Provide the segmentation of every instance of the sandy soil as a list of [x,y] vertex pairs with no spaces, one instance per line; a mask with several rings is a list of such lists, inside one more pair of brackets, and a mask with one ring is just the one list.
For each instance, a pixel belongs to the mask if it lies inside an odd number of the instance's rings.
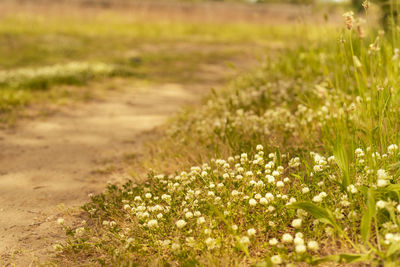
[[66,207],[73,207],[81,204],[88,200],[88,194],[101,192],[104,188],[107,180],[114,179],[108,175],[99,175],[109,159],[120,158],[125,153],[139,150],[146,138],[145,132],[163,124],[166,118],[178,110],[181,106],[199,98],[200,88],[190,88],[177,84],[164,84],[164,85],[111,92],[105,99],[69,107],[47,118],[20,122],[16,129],[0,130],[0,265],[28,266],[37,259],[41,260],[45,259],[54,242],[63,239],[63,233],[56,221]]

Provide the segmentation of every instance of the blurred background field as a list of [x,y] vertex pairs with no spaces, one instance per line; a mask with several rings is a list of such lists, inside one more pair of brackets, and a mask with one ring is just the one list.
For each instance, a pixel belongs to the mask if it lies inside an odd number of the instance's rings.
[[71,97],[90,98],[95,90],[88,90],[81,87],[62,87],[54,85],[82,85],[92,80],[118,77],[155,82],[177,81],[181,82],[198,81],[204,79],[199,66],[210,65],[228,66],[239,68],[251,59],[256,62],[265,56],[267,50],[272,55],[271,51],[297,44],[287,39],[294,38],[298,40],[315,36],[323,24],[325,31],[335,27],[340,19],[341,5],[313,5],[305,4],[293,5],[286,3],[256,4],[213,2],[125,1],[121,0],[111,1],[27,1],[5,0],[0,3],[0,117],[3,122],[13,122],[19,108],[32,103],[62,102]]

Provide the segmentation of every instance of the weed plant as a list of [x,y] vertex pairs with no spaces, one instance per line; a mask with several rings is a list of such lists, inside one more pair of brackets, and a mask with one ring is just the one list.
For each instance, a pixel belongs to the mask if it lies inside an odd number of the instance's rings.
[[[377,266],[398,266],[400,262],[400,211],[399,90],[399,31],[397,26],[385,33],[349,12],[344,15],[345,27],[339,32],[320,35],[318,40],[300,42],[296,49],[288,50],[277,59],[267,60],[260,69],[235,81],[230,87],[213,93],[202,106],[191,112],[182,113],[169,128],[168,137],[175,146],[198,146],[191,154],[207,149],[210,156],[191,168],[163,174],[150,172],[145,183],[128,182],[121,187],[109,185],[107,192],[93,197],[83,208],[88,219],[77,227],[70,227],[60,218],[59,222],[67,230],[68,240],[55,246],[61,258],[82,263],[96,263],[104,265],[221,265],[294,266],[300,263],[319,265],[331,263],[356,263]],[[368,14],[368,2],[364,2],[365,10]]]

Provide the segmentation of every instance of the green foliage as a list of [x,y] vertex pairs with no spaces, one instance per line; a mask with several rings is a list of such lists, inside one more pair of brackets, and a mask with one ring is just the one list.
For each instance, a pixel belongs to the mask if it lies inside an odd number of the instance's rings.
[[[195,262],[201,265],[244,265],[257,264],[267,266],[291,263],[314,264],[334,263],[394,266],[399,265],[400,215],[399,169],[400,153],[399,146],[400,110],[397,104],[400,100],[399,82],[400,56],[398,48],[398,31],[387,35],[377,29],[368,29],[351,13],[345,13],[346,29],[335,33],[325,31],[304,35],[295,48],[289,47],[264,62],[260,68],[240,77],[225,89],[214,90],[201,106],[180,115],[169,125],[164,142],[170,145],[166,155],[178,155],[192,164],[185,170],[176,169],[166,174],[149,173],[149,179],[142,183],[129,182],[122,187],[110,186],[107,192],[95,197],[83,208],[90,222],[79,227],[65,227],[70,237],[61,247],[67,257],[82,259],[82,263],[90,263],[99,258],[104,265],[153,264],[164,263],[180,265]],[[164,156],[163,161],[169,162],[170,158]]]
[[362,241],[366,243],[368,239],[370,234],[372,221],[376,214],[376,205],[375,201],[376,197],[375,196],[373,188],[369,188],[367,192],[367,196],[366,209],[362,217],[360,228],[361,228],[361,233]]
[[[114,12],[100,12],[94,20],[88,20],[84,14],[56,16],[47,13],[45,21],[40,15],[21,11],[21,13],[3,15],[0,19],[0,121],[6,120],[23,106],[40,101],[57,101],[66,97],[66,95],[77,96],[81,95],[82,88],[68,89],[68,94],[57,88],[63,85],[81,86],[91,81],[118,76],[154,82],[175,82],[184,83],[205,82],[203,78],[195,74],[203,64],[214,64],[226,61],[249,52],[243,51],[241,44],[250,42],[260,44],[271,38],[285,38],[288,34],[288,27],[283,27],[279,30],[250,23],[226,23],[217,25],[213,23],[205,24],[197,22],[163,21],[147,21],[131,19]],[[182,49],[182,42],[186,42],[185,49]]]
[[333,262],[349,264],[351,263],[364,262],[369,260],[369,255],[367,254],[352,254],[340,253],[342,254],[333,255],[317,259],[311,263],[313,263],[313,265],[317,265],[328,262]]
[[313,216],[320,221],[324,223],[329,224],[333,227],[338,231],[341,232],[342,230],[340,226],[337,222],[332,212],[328,209],[320,207],[310,202],[298,202],[294,204],[293,203],[292,207],[298,209],[302,209],[308,212]]

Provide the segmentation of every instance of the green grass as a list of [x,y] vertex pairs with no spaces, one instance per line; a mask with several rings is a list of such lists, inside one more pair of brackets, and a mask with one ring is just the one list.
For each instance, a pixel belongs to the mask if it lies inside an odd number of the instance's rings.
[[[199,69],[206,64],[222,64],[255,54],[267,47],[271,39],[278,48],[291,31],[291,26],[275,27],[251,23],[205,23],[181,20],[161,19],[157,21],[131,18],[125,14],[120,14],[116,11],[103,11],[88,15],[83,11],[79,14],[58,16],[49,12],[38,13],[22,11],[4,14],[0,19],[0,120],[6,121],[22,107],[40,102],[49,102],[57,98],[52,91],[57,92],[54,88],[61,85],[84,85],[93,80],[118,76],[155,82],[182,82],[186,83],[203,81]],[[99,75],[91,70],[76,71],[67,75],[62,74],[42,75],[21,75],[22,72],[38,73],[43,70],[67,67],[74,63],[85,65],[102,64],[115,70]],[[314,28],[310,28],[306,33],[311,35]],[[77,87],[75,91],[79,94],[81,89]],[[251,49],[245,50],[250,43]],[[7,77],[16,77],[11,81]],[[304,34],[305,30],[299,34]]]
[[152,168],[160,172],[149,172],[145,182],[131,181],[122,186],[109,185],[107,192],[93,197],[83,208],[86,223],[73,227],[63,224],[67,234],[66,241],[56,245],[59,263],[114,265],[249,265],[266,266],[303,263],[312,265],[337,264],[356,264],[378,266],[399,266],[400,260],[399,125],[399,69],[398,30],[385,34],[366,24],[362,24],[366,34],[366,38],[359,38],[354,18],[348,14],[347,22],[354,22],[353,27],[339,31],[321,31],[316,35],[298,40],[296,48],[289,48],[264,63],[261,68],[232,82],[226,89],[213,92],[202,105],[182,113],[169,124],[165,140],[155,144],[148,157],[154,157]]
[[64,17],[60,18],[36,16],[32,14],[15,14],[1,18],[0,33],[1,55],[14,55],[0,58],[0,67],[7,68],[34,66],[39,66],[67,62],[71,60],[88,61],[94,60],[107,62],[112,61],[122,56],[123,52],[139,48],[146,44],[175,43],[217,43],[221,44],[240,43],[259,43],[264,44],[271,40],[277,39],[288,34],[292,30],[292,26],[273,27],[265,25],[246,23],[205,23],[185,21],[137,21],[122,17],[112,13],[101,14],[90,20],[80,17]]

